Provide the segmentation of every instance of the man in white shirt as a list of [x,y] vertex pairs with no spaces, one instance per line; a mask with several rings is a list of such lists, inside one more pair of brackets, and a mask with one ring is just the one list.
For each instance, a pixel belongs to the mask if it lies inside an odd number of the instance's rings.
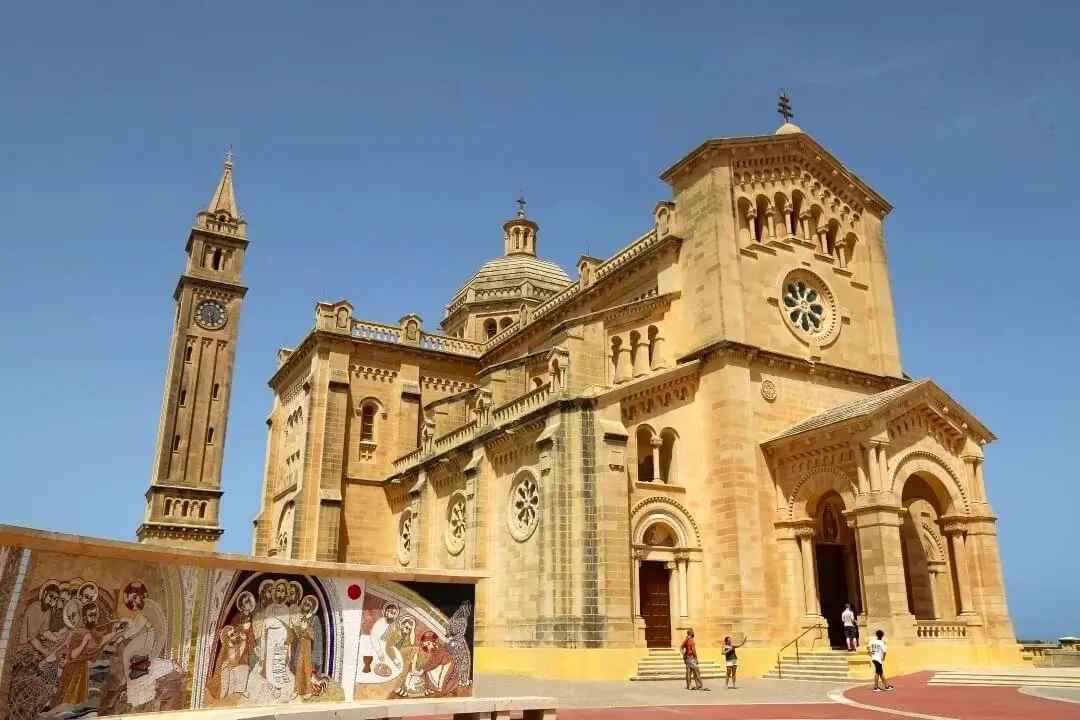
[[856,617],[849,602],[845,607],[841,617],[846,644],[849,652],[854,652],[856,649],[857,636]]
[[889,691],[895,689],[889,684],[888,684],[883,672],[883,666],[887,653],[887,648],[883,639],[884,635],[883,631],[879,629],[875,633],[875,638],[868,643],[868,652],[873,664],[875,673],[873,691],[877,692],[882,690]]

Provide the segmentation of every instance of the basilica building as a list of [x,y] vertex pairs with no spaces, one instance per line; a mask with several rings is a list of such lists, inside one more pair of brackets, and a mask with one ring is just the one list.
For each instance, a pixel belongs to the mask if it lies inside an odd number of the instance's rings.
[[317,303],[313,327],[291,348],[278,351],[261,510],[255,520],[254,554],[281,558],[480,572],[475,623],[477,669],[630,678],[648,653],[677,647],[687,629],[694,627],[705,657],[728,635],[749,639],[740,659],[766,673],[786,644],[816,628],[819,647],[843,646],[840,615],[846,602],[860,611],[863,637],[880,627],[906,669],[947,657],[958,664],[1019,659],[1003,583],[995,521],[984,483],[983,450],[994,434],[931,379],[912,379],[903,372],[882,225],[891,205],[788,118],[773,135],[707,140],[661,174],[672,196],[657,203],[642,234],[608,259],[584,256],[568,270],[542,258],[541,226],[524,205],[502,226],[501,254],[485,262],[451,299],[436,330],[411,313],[392,325],[359,318],[348,300]]

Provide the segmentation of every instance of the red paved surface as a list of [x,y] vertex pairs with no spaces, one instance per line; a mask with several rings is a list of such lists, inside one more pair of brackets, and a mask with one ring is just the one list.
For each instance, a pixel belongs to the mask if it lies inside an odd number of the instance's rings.
[[932,673],[919,673],[890,680],[896,689],[890,692],[873,692],[869,685],[848,690],[845,695],[849,700],[879,708],[873,711],[839,703],[644,707],[605,709],[565,709],[558,712],[559,720],[661,720],[665,718],[693,718],[697,720],[885,720],[905,717],[887,711],[895,710],[958,720],[1020,720],[1030,718],[1041,720],[1080,720],[1080,705],[1038,698],[1020,693],[1018,688],[994,687],[926,686]]
[[1037,718],[1041,720],[1075,720],[1080,717],[1080,705],[1038,698],[1020,693],[1017,687],[1004,687],[927,686],[931,673],[925,672],[889,680],[897,689],[891,692],[874,693],[870,686],[855,688],[846,692],[846,697],[862,704],[963,720],[1013,720],[1023,718]]

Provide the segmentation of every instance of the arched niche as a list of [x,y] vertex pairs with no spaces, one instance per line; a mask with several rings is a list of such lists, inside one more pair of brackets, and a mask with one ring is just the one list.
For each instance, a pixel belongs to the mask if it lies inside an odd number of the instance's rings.
[[847,474],[835,468],[824,467],[812,470],[801,476],[787,495],[787,513],[790,520],[814,518],[818,511],[818,505],[824,496],[831,492],[838,494],[846,508],[853,508],[855,504],[856,486]]
[[646,536],[654,525],[659,525],[663,530],[668,531],[677,544],[673,547],[686,548],[700,548],[700,538],[698,529],[687,510],[675,501],[665,497],[655,497],[642,502],[633,510],[631,519],[632,541],[634,545],[650,545],[646,540]]
[[914,450],[903,456],[895,465],[888,489],[900,497],[904,496],[906,483],[913,477],[921,479],[932,492],[937,509],[942,516],[948,515],[967,514],[969,510],[969,500],[966,491],[957,474],[943,459],[928,451]]

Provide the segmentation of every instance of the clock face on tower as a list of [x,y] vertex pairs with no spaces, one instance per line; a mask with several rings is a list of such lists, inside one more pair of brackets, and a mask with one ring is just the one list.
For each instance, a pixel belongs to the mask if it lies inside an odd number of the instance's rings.
[[223,304],[215,300],[205,300],[197,305],[195,311],[194,318],[197,324],[206,329],[215,330],[223,328],[227,321],[227,312]]

